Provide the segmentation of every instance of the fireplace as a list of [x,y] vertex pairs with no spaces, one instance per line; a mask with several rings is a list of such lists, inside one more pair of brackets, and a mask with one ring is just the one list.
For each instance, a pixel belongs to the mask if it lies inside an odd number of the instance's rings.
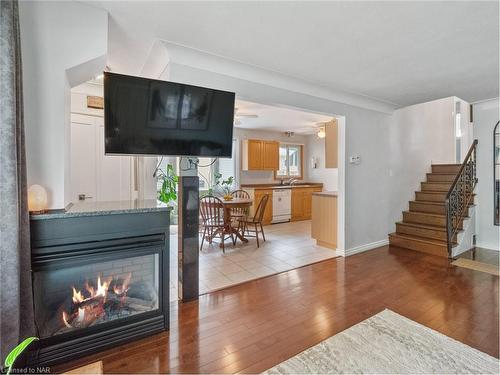
[[40,341],[38,350],[33,353],[32,362],[38,365],[54,364],[76,358],[126,342],[168,329],[168,271],[168,212],[126,212],[122,214],[74,216],[70,214],[31,218],[32,239],[32,262],[35,321]]
[[92,327],[141,314],[158,310],[159,274],[158,254],[143,255],[130,257],[123,254],[124,258],[102,262],[92,261],[91,263],[59,268],[43,270],[34,273],[34,287],[35,317],[39,330],[40,338],[47,338],[81,329]]

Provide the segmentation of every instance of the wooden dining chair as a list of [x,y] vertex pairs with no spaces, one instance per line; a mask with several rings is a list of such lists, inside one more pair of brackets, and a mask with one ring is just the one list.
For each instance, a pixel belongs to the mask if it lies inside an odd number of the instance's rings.
[[[231,217],[238,221],[243,218],[247,217],[249,212],[248,207],[237,207],[231,209]],[[250,197],[249,193],[244,190],[236,190],[231,193],[232,198],[250,199]]]
[[[234,245],[236,241],[232,232],[227,230],[228,225],[231,225],[227,221],[224,211],[224,207],[223,203],[219,198],[212,196],[206,196],[201,198],[199,207],[203,225],[203,230],[202,239],[200,247],[201,252],[205,238],[211,244],[214,238],[218,237],[219,235],[223,252],[225,253],[225,240],[230,237]],[[229,236],[225,236],[229,231]]]
[[[260,201],[258,205],[252,218],[247,217],[240,219],[241,227],[244,234],[246,230],[248,234],[245,236],[252,237],[256,237],[257,245],[260,248],[259,239],[259,228],[261,234],[264,241],[266,241],[262,223],[263,217],[269,198],[269,194],[265,194]],[[250,235],[249,232],[255,233],[255,235]]]

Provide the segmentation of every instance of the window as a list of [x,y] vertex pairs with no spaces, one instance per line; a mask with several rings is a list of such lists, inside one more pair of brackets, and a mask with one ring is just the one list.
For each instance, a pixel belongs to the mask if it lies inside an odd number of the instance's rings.
[[302,145],[280,144],[279,155],[279,169],[276,174],[276,178],[294,178],[302,179]]
[[[212,187],[215,182],[214,174],[217,172],[221,174],[223,179],[226,179],[233,175],[235,182],[235,188],[238,184],[239,178],[239,172],[236,167],[239,162],[239,157],[238,159],[239,152],[238,148],[239,144],[237,140],[233,138],[233,149],[231,158],[219,158],[212,164],[214,160],[213,158],[201,157],[198,158],[199,166],[198,165],[199,186],[200,192],[205,193]],[[179,174],[179,157],[165,157],[161,159],[160,167],[162,170],[166,170],[166,165],[169,163],[173,164],[175,172]],[[161,182],[157,181],[157,187],[158,191],[161,187]]]

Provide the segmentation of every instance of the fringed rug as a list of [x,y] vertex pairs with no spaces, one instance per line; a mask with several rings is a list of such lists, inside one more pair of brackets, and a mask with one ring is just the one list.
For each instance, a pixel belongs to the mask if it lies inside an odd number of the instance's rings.
[[493,275],[500,276],[499,266],[493,264],[489,264],[472,260],[471,259],[459,258],[451,263],[451,264],[459,267],[466,268],[482,272],[488,273]]
[[265,374],[358,374],[362,373],[395,374],[470,374],[474,373],[479,374],[500,373],[499,360],[389,310],[384,311],[312,347],[265,372]]

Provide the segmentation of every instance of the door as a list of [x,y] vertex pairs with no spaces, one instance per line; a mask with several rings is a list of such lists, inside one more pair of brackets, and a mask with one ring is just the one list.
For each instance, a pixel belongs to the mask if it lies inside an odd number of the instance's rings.
[[131,171],[132,167],[132,161],[130,156],[112,155],[105,155],[104,142],[105,139],[103,123],[98,126],[98,157],[97,180],[98,192],[97,197],[99,201],[107,201],[128,200],[132,199],[132,175]]
[[263,150],[263,142],[259,140],[248,140],[248,170],[262,170],[263,166],[263,160],[262,156]]
[[71,202],[78,202],[80,196],[85,197],[85,200],[95,201],[97,194],[96,153],[95,137],[96,139],[94,120],[91,116],[72,115],[70,143],[70,173],[71,189],[70,198]]
[[104,118],[95,116],[72,114],[70,150],[71,168],[70,172],[71,180],[71,202],[78,202],[81,195],[87,201],[115,201],[132,199],[132,158],[128,156],[106,156],[104,150]]
[[292,220],[303,220],[305,207],[304,206],[304,190],[299,188],[293,188],[292,191]]
[[334,119],[330,122],[325,124],[325,134],[326,132],[325,141],[325,168],[338,168],[338,126],[337,121],[338,120]]
[[273,141],[263,141],[263,169],[267,170],[271,170],[275,171],[279,169],[279,142]]

